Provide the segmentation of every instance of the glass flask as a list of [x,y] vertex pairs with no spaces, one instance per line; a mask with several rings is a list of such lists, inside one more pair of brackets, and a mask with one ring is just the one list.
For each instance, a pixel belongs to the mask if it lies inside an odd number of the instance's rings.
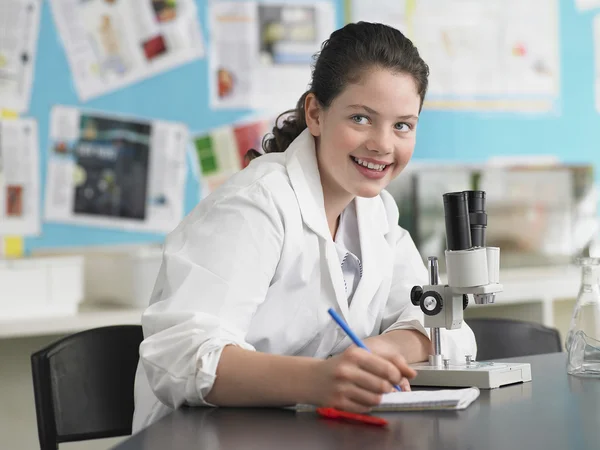
[[585,257],[577,259],[577,264],[581,269],[582,275],[580,288],[565,343],[565,347],[568,354],[567,372],[572,375],[594,377],[600,378],[600,286],[599,282],[600,258]]

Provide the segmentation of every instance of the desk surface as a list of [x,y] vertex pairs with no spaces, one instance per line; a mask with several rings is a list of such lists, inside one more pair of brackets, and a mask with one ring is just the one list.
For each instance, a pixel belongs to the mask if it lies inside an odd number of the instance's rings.
[[490,391],[482,390],[479,398],[464,411],[378,413],[390,421],[389,427],[384,429],[321,419],[312,413],[275,409],[183,408],[171,414],[117,446],[115,450],[209,449],[214,450],[254,449],[273,450],[338,449],[342,450],[385,449],[493,449],[598,450],[600,443],[600,380],[575,377],[566,375],[566,354],[553,354],[529,357],[515,358],[505,361],[528,362],[532,365],[532,382],[504,387]]

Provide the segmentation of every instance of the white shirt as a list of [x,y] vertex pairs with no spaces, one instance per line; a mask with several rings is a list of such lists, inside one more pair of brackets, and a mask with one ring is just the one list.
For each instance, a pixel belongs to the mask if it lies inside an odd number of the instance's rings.
[[[165,240],[162,263],[148,307],[141,317],[145,340],[140,344],[140,361],[136,375],[133,432],[137,431],[182,405],[206,405],[205,398],[214,383],[217,364],[224,346],[232,344],[246,349],[276,354],[308,356],[322,358],[342,352],[352,343],[326,312],[333,307],[361,339],[399,329],[413,329],[427,335],[421,310],[409,301],[412,286],[427,284],[427,270],[409,234],[398,225],[398,209],[391,195],[385,191],[373,198],[356,198],[353,203],[358,238],[346,241],[345,224],[339,240],[361,260],[362,272],[349,303],[339,256],[327,223],[313,137],[306,129],[292,143],[286,152],[261,156],[202,201]],[[465,354],[476,355],[474,333],[465,325],[459,330],[440,330],[444,354],[452,360],[463,360]]]
[[360,238],[359,238],[355,204],[352,201],[343,211],[340,217],[337,233],[334,240],[344,279],[344,285],[349,305],[362,275],[362,264],[360,260]]

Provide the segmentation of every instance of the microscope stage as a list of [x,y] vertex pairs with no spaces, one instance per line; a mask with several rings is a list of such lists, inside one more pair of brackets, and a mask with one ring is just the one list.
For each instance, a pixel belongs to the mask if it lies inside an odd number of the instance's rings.
[[413,386],[461,387],[477,387],[481,389],[492,389],[511,384],[531,381],[531,368],[529,363],[502,363],[473,361],[469,363],[436,367],[426,363],[414,364],[410,366],[418,372],[416,377],[409,382]]

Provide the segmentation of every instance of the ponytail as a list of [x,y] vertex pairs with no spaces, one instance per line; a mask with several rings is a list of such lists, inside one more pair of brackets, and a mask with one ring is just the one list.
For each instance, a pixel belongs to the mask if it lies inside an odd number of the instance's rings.
[[[297,103],[296,108],[284,112],[278,116],[271,133],[265,136],[262,141],[262,148],[264,153],[272,153],[283,152],[288,148],[292,141],[296,139],[307,127],[305,115],[305,101],[310,91],[306,91],[300,98]],[[249,149],[245,156],[248,162],[262,155],[257,149]],[[280,118],[285,117],[279,127]]]

